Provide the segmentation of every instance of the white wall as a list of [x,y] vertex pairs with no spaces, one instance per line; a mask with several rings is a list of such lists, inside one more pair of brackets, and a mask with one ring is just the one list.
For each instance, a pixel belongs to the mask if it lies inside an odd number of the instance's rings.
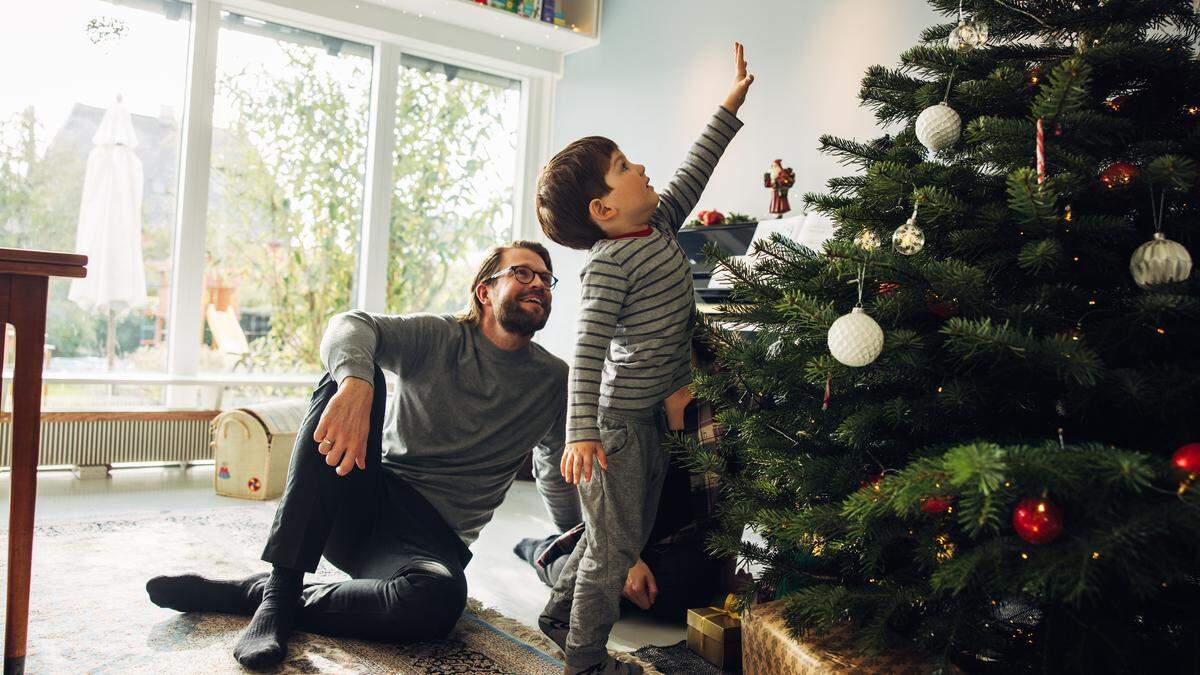
[[[797,173],[792,206],[798,209],[802,192],[823,190],[826,179],[848,173],[832,159],[815,151],[820,133],[867,139],[881,135],[870,109],[860,108],[857,96],[866,67],[875,64],[897,65],[900,53],[918,42],[921,29],[942,21],[923,0],[757,0],[742,2],[711,0],[604,0],[600,46],[567,57],[556,93],[552,153],[578,137],[597,134],[613,138],[634,162],[644,163],[655,186],[665,184],[714,109],[723,101],[733,78],[732,40],[743,41],[748,65],[757,78],[739,115],[746,123],[725,154],[698,206],[765,216],[771,195],[762,185],[762,175],[773,159],[780,158]],[[574,322],[579,302],[579,270],[584,254],[550,244],[559,285],[555,292],[553,316],[538,341],[568,361],[573,351]]]

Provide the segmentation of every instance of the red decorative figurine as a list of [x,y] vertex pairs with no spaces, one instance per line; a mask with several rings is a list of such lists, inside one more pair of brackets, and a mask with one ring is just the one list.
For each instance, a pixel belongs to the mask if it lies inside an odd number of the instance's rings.
[[772,189],[772,199],[769,212],[780,217],[785,213],[791,210],[787,197],[789,188],[795,184],[795,175],[793,169],[782,167],[782,159],[776,159],[772,164],[769,172],[764,174],[764,186]]
[[1037,545],[1046,544],[1055,540],[1061,534],[1063,527],[1063,518],[1060,510],[1055,504],[1044,498],[1037,499],[1031,498],[1020,501],[1014,509],[1012,522],[1015,532],[1026,542]]

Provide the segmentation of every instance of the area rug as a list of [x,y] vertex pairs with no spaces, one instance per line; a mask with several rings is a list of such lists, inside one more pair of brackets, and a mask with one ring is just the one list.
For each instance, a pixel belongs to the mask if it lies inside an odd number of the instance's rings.
[[685,640],[666,646],[649,645],[636,650],[631,654],[644,662],[648,662],[663,673],[685,673],[697,675],[728,675],[733,671],[726,671],[710,663],[687,647],[687,642]]
[[[150,576],[203,570],[208,576],[235,578],[269,569],[258,559],[274,510],[258,504],[182,513],[162,512],[119,518],[57,522],[38,525],[35,532],[27,670],[32,673],[227,673],[241,670],[230,654],[237,636],[247,621],[246,617],[207,613],[181,614],[150,604],[143,587]],[[393,645],[299,633],[291,640],[288,658],[276,673],[402,673],[425,674],[472,673],[550,674],[563,672],[557,648],[544,635],[473,601],[447,640],[401,645]],[[323,561],[313,579],[324,581],[346,577]]]

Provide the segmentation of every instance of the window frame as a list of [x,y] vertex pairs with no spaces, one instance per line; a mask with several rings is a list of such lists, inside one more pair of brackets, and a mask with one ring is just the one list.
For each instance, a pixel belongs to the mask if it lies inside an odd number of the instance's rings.
[[491,72],[521,81],[520,116],[513,199],[513,238],[539,239],[532,199],[538,169],[549,153],[555,81],[561,73],[562,54],[536,48],[513,49],[511,60],[501,57],[503,46],[517,46],[479,32],[413,17],[409,12],[361,2],[361,7],[351,2],[320,3],[315,0],[192,0],[192,15],[181,138],[177,209],[172,258],[172,286],[167,335],[167,381],[164,403],[171,408],[212,407],[220,395],[217,388],[183,384],[197,379],[203,326],[200,303],[204,274],[204,259],[193,252],[204,250],[212,144],[212,121],[221,11],[229,11],[373,46],[373,62],[362,223],[352,306],[371,312],[385,312],[386,290],[396,100],[401,55],[407,53],[473,69]]

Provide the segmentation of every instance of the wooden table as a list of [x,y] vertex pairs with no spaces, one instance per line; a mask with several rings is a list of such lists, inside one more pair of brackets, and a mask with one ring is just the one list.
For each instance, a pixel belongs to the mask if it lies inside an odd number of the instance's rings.
[[[41,393],[48,284],[50,276],[82,278],[86,276],[87,257],[82,255],[0,248],[0,323],[12,324],[16,332],[16,351],[13,375],[12,454],[8,548],[8,569],[4,653],[4,673],[23,673],[26,653],[36,485],[39,446]],[[3,363],[3,341],[0,341],[0,363]]]

